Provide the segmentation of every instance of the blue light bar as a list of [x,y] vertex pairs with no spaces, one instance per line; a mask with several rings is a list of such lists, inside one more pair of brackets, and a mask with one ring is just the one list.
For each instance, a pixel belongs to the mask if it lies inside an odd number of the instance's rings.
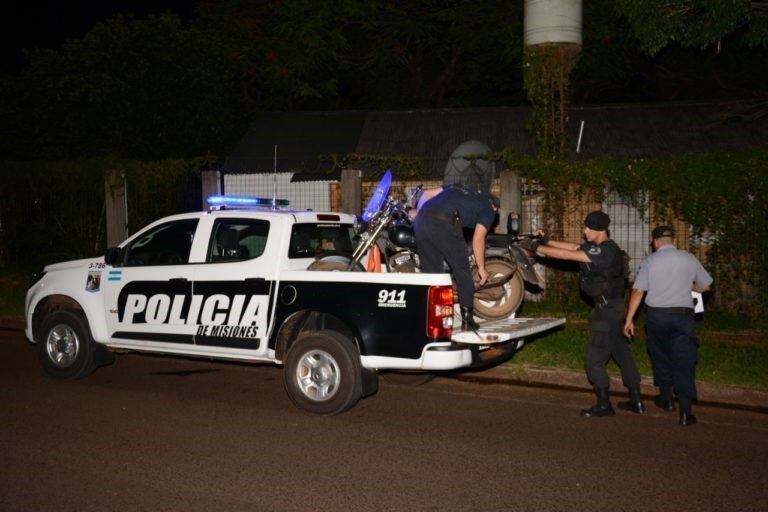
[[250,207],[259,206],[273,206],[271,207],[285,206],[289,206],[289,201],[285,199],[275,199],[240,196],[235,196],[220,195],[216,196],[211,196],[207,198],[207,203],[211,206],[223,207],[226,206]]

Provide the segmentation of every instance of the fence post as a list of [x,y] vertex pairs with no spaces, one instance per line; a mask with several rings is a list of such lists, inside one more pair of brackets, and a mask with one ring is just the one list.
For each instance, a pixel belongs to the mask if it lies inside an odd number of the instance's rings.
[[516,173],[510,170],[501,171],[500,178],[500,212],[499,230],[503,233],[507,233],[507,225],[506,220],[509,213],[516,215],[518,219],[521,219],[522,211],[522,184],[520,176]]
[[116,246],[127,238],[128,234],[127,229],[127,196],[125,176],[124,171],[112,170],[107,172],[105,179],[105,206],[106,220],[107,246],[110,247]]
[[208,197],[221,194],[220,185],[220,172],[215,170],[213,171],[202,171],[201,174],[202,202],[202,208],[204,211],[208,209],[207,199]]
[[361,178],[361,174],[360,170],[344,169],[341,172],[341,211],[344,213],[358,214],[361,210],[361,197],[362,193]]

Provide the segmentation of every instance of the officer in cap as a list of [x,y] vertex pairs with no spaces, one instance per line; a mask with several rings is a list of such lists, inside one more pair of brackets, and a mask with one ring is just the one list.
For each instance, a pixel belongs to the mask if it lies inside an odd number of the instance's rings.
[[622,334],[624,314],[625,263],[623,253],[616,243],[610,239],[607,231],[610,223],[609,215],[601,211],[593,211],[586,216],[583,235],[587,242],[580,245],[571,242],[553,241],[544,236],[532,239],[523,245],[541,256],[578,262],[580,269],[580,288],[595,303],[590,319],[590,334],[585,353],[585,366],[587,377],[592,384],[597,398],[595,405],[581,411],[581,415],[587,417],[611,416],[615,414],[609,398],[609,379],[606,369],[607,362],[612,357],[620,366],[623,383],[629,389],[629,400],[618,403],[619,408],[640,414],[646,412],[640,396],[640,375],[629,346]]
[[461,185],[456,184],[426,191],[419,202],[418,213],[414,222],[414,229],[422,271],[428,273],[444,273],[444,259],[448,264],[456,280],[462,321],[462,329],[470,328],[476,330],[479,326],[473,318],[474,283],[470,269],[467,245],[463,235],[462,228],[474,229],[471,244],[477,267],[481,285],[487,281],[488,275],[485,265],[486,236],[494,223],[499,204],[499,199],[491,194],[478,193]]
[[633,286],[623,332],[628,338],[634,335],[634,317],[643,299],[645,292],[647,345],[653,368],[655,386],[659,387],[659,395],[654,401],[656,406],[668,412],[675,411],[673,391],[678,397],[680,407],[679,424],[686,426],[692,425],[698,422],[691,409],[692,402],[696,399],[695,366],[697,359],[697,343],[694,333],[694,307],[691,291],[704,292],[708,290],[713,280],[695,256],[686,251],[678,250],[674,244],[675,231],[669,226],[658,226],[652,232],[652,244],[654,252],[643,261]]

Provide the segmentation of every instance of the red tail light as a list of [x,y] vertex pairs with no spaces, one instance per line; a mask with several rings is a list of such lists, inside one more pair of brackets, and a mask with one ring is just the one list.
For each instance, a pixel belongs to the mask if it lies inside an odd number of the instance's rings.
[[451,286],[434,286],[429,288],[428,301],[427,336],[433,338],[451,338],[453,327],[453,291]]

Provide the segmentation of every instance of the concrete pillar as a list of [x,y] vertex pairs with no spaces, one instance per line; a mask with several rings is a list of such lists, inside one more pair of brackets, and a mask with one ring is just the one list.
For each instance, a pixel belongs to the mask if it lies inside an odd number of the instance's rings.
[[498,230],[503,233],[507,233],[507,214],[515,214],[519,220],[522,214],[522,180],[518,174],[510,170],[501,171],[500,178],[500,200],[499,223]]
[[221,186],[220,173],[219,171],[202,171],[201,174],[202,200],[202,210],[208,210],[207,198],[211,196],[220,195],[221,191],[220,186]]
[[128,237],[127,196],[127,188],[124,171],[112,170],[107,172],[105,179],[105,201],[107,244],[108,247],[113,247],[118,245]]
[[343,169],[341,172],[341,213],[360,214],[361,210],[362,194],[361,171],[349,169]]

